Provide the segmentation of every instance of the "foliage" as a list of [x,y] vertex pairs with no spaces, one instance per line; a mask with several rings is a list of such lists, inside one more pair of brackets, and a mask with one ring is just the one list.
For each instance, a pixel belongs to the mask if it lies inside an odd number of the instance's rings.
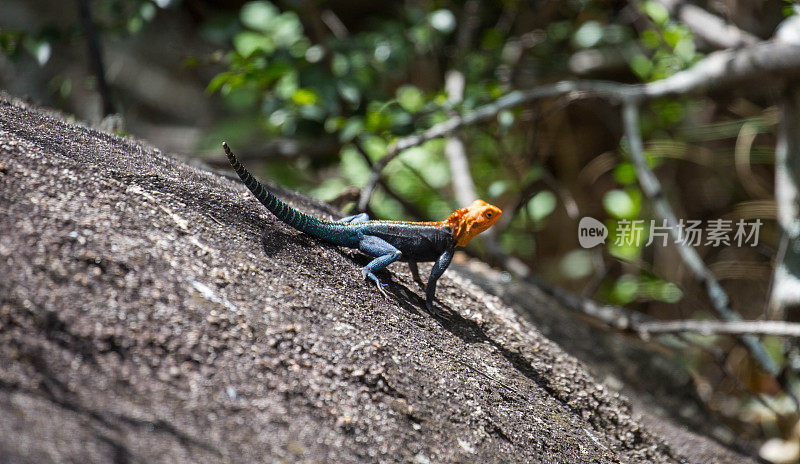
[[[639,43],[629,60],[631,71],[642,80],[661,79],[699,60],[692,36],[685,27],[672,21],[658,2],[641,3],[642,16],[650,25],[637,40],[633,29],[617,23],[597,4],[588,1],[566,15],[585,14],[590,18],[582,22],[564,18],[541,25],[547,32],[503,25],[503,18],[523,8],[521,3],[508,2],[500,10],[482,11],[491,20],[478,20],[472,48],[458,44],[457,29],[468,21],[463,5],[446,2],[426,5],[398,6],[396,14],[368,19],[368,27],[339,34],[307,30],[317,20],[309,10],[281,8],[264,0],[244,4],[235,27],[217,23],[217,30],[235,31],[229,36],[232,47],[226,58],[229,69],[212,80],[207,90],[221,93],[231,108],[255,114],[250,123],[236,130],[244,143],[256,134],[311,139],[330,136],[342,145],[337,158],[330,159],[339,167],[338,174],[321,180],[312,172],[304,173],[302,158],[287,172],[287,165],[269,167],[271,171],[329,200],[346,185],[364,185],[369,163],[381,158],[389,145],[400,136],[418,132],[458,113],[465,113],[514,89],[509,69],[521,65],[520,47],[540,73],[561,74],[566,70],[544,64],[548,61],[564,62],[571,51]],[[515,152],[532,149],[524,138],[530,124],[520,120],[520,111],[501,112],[492,128],[468,131],[472,172],[481,196],[492,202],[541,183],[541,165],[529,156],[506,156],[510,144]],[[449,188],[449,172],[442,143],[435,141],[411,150],[386,168],[386,182],[392,191],[431,217],[441,217],[456,206]],[[526,199],[518,217],[513,218],[501,241],[507,252],[526,257],[535,257],[536,247],[531,231],[542,230],[557,207],[557,196],[549,189],[537,189]],[[610,217],[635,219],[646,215],[632,166],[624,161],[613,170],[620,187],[604,192],[602,204]],[[425,66],[462,71],[466,82],[463,101],[447,93],[441,73],[423,81],[418,74]],[[649,133],[668,129],[682,119],[686,105],[657,102]],[[401,204],[379,190],[371,206],[381,216],[396,217],[404,214]],[[609,242],[608,253],[626,259],[639,259],[643,246],[620,248]],[[565,276],[582,274],[567,270]]]
[[[563,79],[599,78],[623,82],[652,82],[693,66],[708,50],[656,0],[618,3],[583,0],[564,2],[486,2],[438,0],[384,4],[362,3],[356,8],[342,2],[254,1],[228,9],[219,3],[198,15],[197,3],[162,0],[93,0],[96,22],[105,36],[147,35],[160,14],[187,13],[198,20],[199,41],[217,48],[207,59],[191,56],[180,63],[215,75],[206,88],[222,104],[224,117],[206,132],[198,145],[216,153],[223,138],[235,146],[252,147],[248,166],[267,141],[287,142],[298,149],[278,157],[265,155],[263,176],[326,200],[336,198],[347,186],[363,187],[374,164],[398,138],[422,131],[457,114],[465,114],[512,91]],[[703,291],[683,273],[671,248],[619,243],[619,221],[645,221],[645,235],[654,211],[642,192],[619,125],[618,109],[601,102],[570,97],[501,112],[494,120],[460,130],[478,195],[504,208],[504,217],[496,227],[500,248],[559,285],[603,301],[666,317],[696,316],[708,303],[697,296]],[[776,115],[760,101],[729,95],[707,100],[673,98],[651,102],[641,113],[648,160],[664,184],[667,196],[682,218],[763,217],[770,189]],[[434,140],[404,152],[384,169],[383,182],[369,203],[373,214],[384,218],[439,219],[457,207],[444,140]],[[768,222],[762,247],[752,250],[701,250],[707,263],[720,265],[743,308],[754,309],[746,317],[759,317],[763,301],[745,291],[763,296],[769,276],[757,277],[745,264],[767,270],[778,239],[773,222]],[[77,24],[28,30],[0,29],[0,51],[12,61],[33,60],[44,66],[66,45],[81,37]],[[596,250],[581,249],[573,232],[581,215],[601,219],[610,231],[604,246]],[[712,368],[702,352],[685,360],[698,380]],[[772,0],[763,5],[778,17],[798,12],[790,1]],[[464,95],[447,93],[446,78],[450,70],[463,75]],[[53,79],[53,93],[69,94],[70,78]],[[703,337],[702,346],[726,347],[726,337]],[[577,205],[579,217],[571,215],[569,203]],[[469,252],[482,254],[480,243]]]

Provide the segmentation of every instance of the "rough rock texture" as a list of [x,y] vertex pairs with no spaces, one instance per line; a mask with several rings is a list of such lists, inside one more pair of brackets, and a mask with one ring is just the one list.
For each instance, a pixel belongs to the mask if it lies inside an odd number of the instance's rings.
[[[695,462],[742,463],[750,460],[686,431],[661,435],[641,422],[626,399],[595,380],[581,363],[547,339],[505,305],[453,271],[446,273],[437,292],[443,308],[453,312],[448,320],[425,313],[423,294],[404,266],[395,265],[381,275],[390,284],[388,301],[361,278],[362,255],[314,241],[278,222],[236,181],[189,166],[141,143],[87,129],[0,94],[0,462],[25,463],[66,462],[243,462],[564,462]],[[299,195],[275,189],[288,203],[317,215],[330,216],[336,211]]]

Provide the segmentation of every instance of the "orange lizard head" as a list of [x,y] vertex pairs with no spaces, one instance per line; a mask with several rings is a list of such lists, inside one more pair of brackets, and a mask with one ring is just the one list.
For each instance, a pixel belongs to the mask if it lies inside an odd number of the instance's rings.
[[499,218],[503,212],[497,207],[489,204],[482,200],[478,199],[473,202],[470,206],[455,211],[445,222],[453,231],[453,237],[455,242],[455,246],[465,246],[472,238],[491,227]]

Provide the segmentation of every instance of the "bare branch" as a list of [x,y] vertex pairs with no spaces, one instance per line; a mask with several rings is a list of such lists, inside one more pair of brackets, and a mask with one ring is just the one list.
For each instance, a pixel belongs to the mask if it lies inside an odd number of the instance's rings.
[[725,321],[703,320],[677,320],[673,321],[643,322],[634,328],[644,337],[655,334],[693,332],[708,335],[716,334],[725,335],[769,335],[791,337],[800,337],[800,323],[796,323],[781,321]]
[[83,29],[86,35],[87,49],[91,66],[97,80],[97,85],[103,107],[102,111],[104,117],[116,112],[110,93],[106,77],[101,48],[97,33],[92,16],[91,7],[89,0],[78,0],[78,7]]
[[320,18],[323,23],[328,27],[337,39],[342,39],[348,36],[349,32],[345,25],[333,11],[328,8],[321,13]]
[[695,94],[726,87],[749,80],[778,78],[800,75],[800,46],[774,41],[765,41],[746,47],[715,52],[709,55],[694,66],[664,79],[645,84],[627,84],[604,81],[564,81],[509,93],[493,102],[463,115],[457,115],[418,134],[397,139],[389,148],[386,155],[374,165],[372,174],[363,190],[358,209],[363,210],[368,203],[377,182],[379,172],[402,151],[422,144],[430,140],[445,136],[460,128],[490,120],[503,110],[541,99],[573,93],[576,98],[592,96],[619,102],[646,100],[680,94]]
[[656,0],[669,10],[670,14],[688,26],[695,35],[710,45],[717,48],[734,48],[757,43],[760,38],[727,22],[723,19],[695,5],[682,0]]
[[[459,207],[466,207],[477,198],[474,181],[470,172],[466,145],[459,134],[453,134],[447,140],[444,151],[448,161],[452,177],[452,184]],[[465,87],[465,78],[462,72],[455,70],[451,70],[446,73],[445,84],[449,100],[454,104],[460,103],[463,99]],[[466,5],[477,4],[477,2],[471,2]],[[477,6],[473,8],[477,11]]]
[[[673,238],[680,256],[697,280],[704,284],[707,293],[714,309],[721,318],[727,321],[738,321],[742,319],[730,306],[730,301],[727,294],[694,249],[682,241],[677,227],[678,222],[672,209],[665,197],[659,181],[648,165],[639,128],[639,114],[638,103],[634,101],[627,101],[623,108],[623,119],[624,129],[630,149],[631,159],[636,169],[639,182],[643,192],[653,204],[656,215],[666,222],[670,234]],[[751,335],[740,335],[740,339],[753,357],[766,371],[774,375],[778,374],[779,368],[768,354],[757,338]]]
[[787,309],[800,307],[800,133],[800,91],[791,88],[780,105],[781,118],[775,155],[775,196],[778,209],[778,221],[787,242],[785,252],[776,266],[772,291],[772,302],[784,313]]
[[635,312],[620,306],[603,304],[548,284],[532,274],[525,279],[569,309],[594,318],[617,330],[630,331],[641,335],[640,326],[650,321],[650,317],[642,313]]
[[[532,274],[529,270],[525,270],[521,276],[523,280],[531,284],[555,300],[567,309],[595,319],[614,329],[632,333],[645,340],[655,335],[692,332],[707,335],[712,334],[742,336],[769,335],[791,337],[800,337],[800,323],[781,321],[744,321],[684,320],[658,321],[645,314],[636,312],[620,306],[599,303],[593,300],[549,284]],[[493,253],[494,257],[505,263],[508,257],[501,252]],[[459,271],[475,277],[473,273],[459,267]]]
[[601,304],[591,300],[550,285],[534,277],[529,276],[526,280],[531,281],[534,285],[569,309],[573,310],[596,319],[615,329],[636,333],[640,338],[648,340],[652,335],[691,332],[707,335],[713,334],[738,336],[745,335],[769,335],[791,337],[800,337],[800,323],[796,323],[781,321],[741,321],[688,320],[658,321],[652,320],[649,316],[629,310],[620,306]]

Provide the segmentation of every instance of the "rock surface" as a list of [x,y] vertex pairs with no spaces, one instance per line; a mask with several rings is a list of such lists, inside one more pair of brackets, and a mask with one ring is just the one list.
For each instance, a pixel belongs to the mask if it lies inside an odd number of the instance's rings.
[[[0,462],[21,463],[71,462],[125,463],[268,462],[386,462],[737,463],[755,462],[691,432],[669,433],[638,418],[629,401],[593,378],[585,367],[505,305],[453,271],[446,273],[437,291],[441,306],[453,314],[447,320],[426,313],[422,292],[404,266],[395,265],[381,277],[390,283],[388,301],[360,276],[366,257],[304,237],[276,220],[237,181],[184,164],[150,146],[83,127],[0,94]],[[330,207],[277,188],[275,192],[295,207],[326,218],[337,214]]]

